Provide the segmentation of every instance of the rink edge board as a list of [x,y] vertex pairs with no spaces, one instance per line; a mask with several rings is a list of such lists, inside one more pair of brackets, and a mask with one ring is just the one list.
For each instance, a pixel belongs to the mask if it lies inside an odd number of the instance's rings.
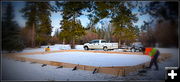
[[[15,60],[31,62],[42,64],[45,64],[55,66],[62,66],[64,68],[72,68],[72,69],[76,67],[77,70],[83,70],[90,71],[94,72],[95,70],[95,73],[100,73],[109,74],[117,76],[125,76],[129,74],[131,72],[135,72],[148,66],[149,64],[149,62],[147,62],[133,66],[118,66],[104,67],[100,67],[84,65],[74,64],[62,62],[52,61],[37,59],[30,58],[19,56],[22,55],[38,55],[36,54],[41,55],[39,54],[44,55],[51,53],[62,52],[74,52],[78,51],[83,52],[81,51],[83,50],[64,50],[62,51],[58,51],[44,52],[40,52],[24,53],[20,53],[4,54],[3,56],[14,59]],[[166,60],[170,58],[171,56],[171,54],[167,53],[161,53],[159,59],[158,57],[158,62],[161,62]],[[109,52],[104,51],[99,52],[101,53],[109,53]],[[95,53],[100,53],[98,52],[100,51],[96,52],[98,51],[93,51]],[[134,54],[137,55],[143,55],[141,54]],[[84,52],[89,52],[90,51],[83,51]],[[132,52],[131,54],[132,56],[134,52]],[[117,52],[113,52],[114,54],[115,53]],[[126,53],[124,54],[129,54],[127,53]],[[112,52],[111,51],[110,53],[112,53]],[[90,53],[91,52],[92,52],[91,50]]]

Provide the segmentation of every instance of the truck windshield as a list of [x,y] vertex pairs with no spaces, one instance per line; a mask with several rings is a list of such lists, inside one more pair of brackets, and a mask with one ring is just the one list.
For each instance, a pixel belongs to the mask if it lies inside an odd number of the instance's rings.
[[98,42],[100,41],[97,40],[93,41],[93,43],[100,43]]
[[106,41],[101,41],[101,43],[106,43]]
[[90,41],[90,43],[99,43],[99,41],[97,40],[94,40]]

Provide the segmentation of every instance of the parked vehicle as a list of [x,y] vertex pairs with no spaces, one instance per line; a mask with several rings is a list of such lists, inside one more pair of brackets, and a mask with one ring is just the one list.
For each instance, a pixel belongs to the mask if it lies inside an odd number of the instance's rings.
[[110,50],[114,49],[117,49],[118,47],[118,43],[107,43],[106,40],[93,40],[89,42],[84,44],[84,48],[85,50],[94,49],[103,49],[105,51],[112,49]]
[[132,52],[137,52],[137,51],[141,52],[142,51],[144,47],[141,42],[135,42],[133,43],[132,44],[132,45],[130,49]]

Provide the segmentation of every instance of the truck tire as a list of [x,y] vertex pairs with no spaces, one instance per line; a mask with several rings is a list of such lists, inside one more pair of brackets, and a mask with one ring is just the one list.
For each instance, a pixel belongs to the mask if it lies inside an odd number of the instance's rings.
[[108,51],[107,47],[105,45],[103,48],[104,51]]
[[141,46],[139,49],[139,52],[143,52],[143,48]]
[[136,52],[136,49],[134,48],[131,49],[132,52]]
[[88,46],[86,46],[85,45],[84,50],[89,50]]

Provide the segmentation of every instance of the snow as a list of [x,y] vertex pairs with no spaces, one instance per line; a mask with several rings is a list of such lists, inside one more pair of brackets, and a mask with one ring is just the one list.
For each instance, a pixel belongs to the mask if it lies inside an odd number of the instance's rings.
[[[32,64],[29,62],[24,62],[16,61],[12,59],[2,58],[2,79],[5,80],[30,80],[53,81],[57,80],[62,81],[68,81],[66,80],[73,81],[87,81],[85,80],[92,81],[109,81],[128,80],[141,80],[139,81],[146,80],[164,80],[165,78],[165,67],[172,66],[178,66],[178,60],[179,56],[178,49],[176,48],[171,48],[173,49],[167,48],[157,48],[159,49],[161,53],[172,53],[172,57],[169,59],[163,62],[158,63],[159,67],[159,71],[155,71],[154,68],[155,68],[153,65],[152,69],[146,71],[148,73],[140,74],[137,72],[130,73],[130,74],[124,77],[122,76],[115,76],[108,74],[98,73],[92,74],[92,71],[88,71],[80,70],[72,71],[72,68],[63,68],[55,69],[58,67],[48,65],[44,67],[41,67],[42,64],[36,64],[38,63]],[[101,55],[103,55],[102,53]]]
[[125,50],[123,49],[115,49],[111,51],[115,52],[123,52]]
[[72,81],[83,80],[103,80],[107,77],[114,77],[111,75],[98,73],[93,75],[91,71],[87,71],[81,70],[72,71],[72,68],[63,68],[55,69],[58,67],[54,66],[50,66],[50,65],[43,67],[40,66],[43,64],[36,64],[38,63],[32,64],[30,63],[32,62],[24,62],[12,60],[5,58],[3,58],[2,61],[2,79],[5,80],[29,80],[34,81],[32,80],[43,81],[54,81],[56,80],[61,81],[74,80]]
[[[44,52],[45,51],[45,47],[46,48],[49,46],[50,47],[50,51],[54,51],[63,50],[71,50],[71,48],[69,44],[66,45],[62,44],[57,44],[53,45],[47,45],[42,46],[39,48],[26,48],[22,51],[16,53],[24,53],[37,52]],[[75,45],[75,49],[73,50],[84,50],[83,45]],[[115,50],[110,50],[113,51],[118,52],[122,52],[125,50],[121,49],[113,49]],[[105,51],[102,49],[96,49],[95,51],[98,51],[96,50],[101,51]],[[95,50],[91,50],[93,51]]]
[[[54,51],[63,50],[71,50],[71,48],[69,44],[66,45],[62,44],[57,44],[53,45],[46,45],[42,46],[39,48],[26,48],[22,51],[16,53],[24,53],[37,52],[43,52],[46,50],[43,50],[49,46],[50,47],[50,51]],[[75,50],[84,50],[83,45],[75,45]],[[110,50],[113,51],[118,52],[122,52],[125,50],[121,49],[113,49],[115,50]],[[96,50],[101,51],[105,51],[102,49],[96,49],[95,51],[98,51]],[[91,50],[93,51],[95,50]]]
[[150,61],[150,57],[145,55],[136,55],[120,54],[115,54],[99,53],[83,52],[62,52],[58,53],[54,53],[43,55],[22,55],[20,56],[36,59],[46,60],[53,61],[63,62],[68,63],[84,65],[93,66],[103,67],[118,66],[132,66],[136,65]]
[[84,49],[83,45],[75,45],[75,49],[80,50],[84,50]]
[[24,53],[37,52],[44,52],[45,51],[44,48],[26,48],[22,51],[17,53]]
[[[26,48],[22,51],[17,53],[23,53],[36,52],[44,52],[45,51],[45,47],[46,48],[49,46],[51,52],[52,51],[65,50],[70,50],[71,48],[69,44],[66,45],[62,44],[54,44],[56,45],[51,45],[42,46],[39,48]],[[81,50],[82,50],[83,46],[84,45],[76,45],[76,48],[74,49]]]

